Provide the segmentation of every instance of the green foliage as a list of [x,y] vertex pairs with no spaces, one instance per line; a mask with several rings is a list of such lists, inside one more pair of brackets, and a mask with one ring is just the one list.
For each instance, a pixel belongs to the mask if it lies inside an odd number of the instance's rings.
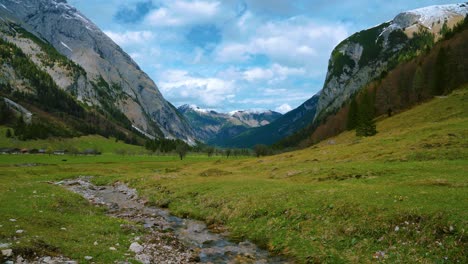
[[147,140],[145,144],[145,148],[154,152],[158,151],[162,153],[167,153],[175,151],[177,151],[178,146],[184,146],[182,149],[182,147],[178,150],[186,150],[187,151],[191,149],[189,145],[183,141],[179,139],[174,139],[157,138],[153,140]]
[[253,149],[256,157],[266,156],[271,155],[273,154],[272,150],[266,145],[260,144],[256,144]]
[[13,119],[14,115],[12,111],[9,108],[3,99],[3,98],[0,97],[0,124],[5,124],[10,123]]
[[176,148],[175,150],[178,155],[181,161],[186,156],[188,151],[189,151],[189,146],[186,144],[179,144],[181,143],[177,144]]
[[5,134],[6,138],[10,138],[13,137],[13,133],[12,133],[11,129],[7,129]]
[[445,21],[439,32],[442,37],[445,38],[446,38],[448,34],[450,34],[451,31],[447,24],[447,22]]
[[440,95],[444,94],[444,88],[447,84],[449,82],[450,74],[451,74],[448,70],[447,63],[448,65],[448,58],[446,49],[442,47],[439,51],[437,55],[435,67],[435,79],[433,87],[433,94],[436,95]]
[[374,107],[374,100],[371,94],[370,94],[365,90],[363,95],[363,99],[358,108],[358,113],[359,113],[357,126],[356,127],[356,135],[359,136],[365,136],[363,137],[373,136],[377,133],[376,126],[374,119],[375,112]]
[[392,47],[396,47],[394,46],[400,45],[407,42],[408,41],[408,37],[404,32],[403,30],[398,29],[391,32],[388,37],[389,45]]
[[15,131],[15,136],[20,140],[42,139],[46,139],[50,137],[71,137],[75,135],[66,129],[56,126],[44,120],[33,121],[31,124],[27,124],[23,121],[23,117],[19,116],[16,122],[13,127]]
[[341,75],[344,71],[345,68],[348,67],[351,69],[355,67],[355,62],[348,55],[344,54],[337,50],[334,50],[332,54],[333,62],[333,64],[330,64],[329,69],[332,73],[332,76],[337,76]]
[[213,147],[208,147],[206,150],[206,152],[208,156],[209,157],[213,156],[214,152],[215,152],[215,148]]

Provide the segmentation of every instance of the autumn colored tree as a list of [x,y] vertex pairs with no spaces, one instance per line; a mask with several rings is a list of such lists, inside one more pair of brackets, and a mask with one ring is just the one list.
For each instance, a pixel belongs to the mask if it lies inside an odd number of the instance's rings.
[[354,96],[351,102],[348,114],[347,124],[347,128],[348,130],[352,130],[356,128],[358,124],[359,120],[359,113],[358,104],[355,97]]

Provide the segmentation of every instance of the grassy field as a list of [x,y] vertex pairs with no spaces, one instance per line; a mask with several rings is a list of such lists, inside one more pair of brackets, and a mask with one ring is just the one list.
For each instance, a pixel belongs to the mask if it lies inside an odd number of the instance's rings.
[[0,126],[0,148],[11,148],[46,149],[50,148],[53,150],[60,150],[68,149],[71,147],[75,148],[81,151],[88,149],[92,149],[107,153],[114,153],[119,150],[125,149],[128,153],[142,153],[147,152],[144,147],[126,144],[121,141],[116,142],[115,138],[110,138],[108,139],[98,135],[86,136],[75,138],[60,139],[36,140],[21,141],[14,138],[5,138],[7,127]]
[[[228,228],[233,239],[247,238],[276,253],[285,254],[300,263],[370,263],[378,259],[391,263],[467,263],[468,175],[468,89],[464,88],[445,98],[437,98],[406,112],[387,118],[381,118],[377,125],[378,135],[368,138],[357,138],[352,130],[304,150],[263,158],[228,159],[219,157],[191,156],[181,162],[176,157],[120,156],[109,153],[96,157],[50,156],[0,156],[0,216],[0,243],[14,241],[16,250],[60,253],[81,261],[86,254],[95,257],[94,261],[105,263],[124,259],[130,233],[120,227],[121,221],[104,217],[101,209],[90,206],[83,199],[45,182],[91,174],[97,184],[108,184],[118,180],[127,182],[153,203],[170,209],[175,214],[204,220],[215,228]],[[118,243],[118,251],[109,251],[108,247]],[[25,233],[17,236],[16,229],[25,229]],[[32,162],[39,166],[24,167]],[[92,244],[99,240],[98,247]]]

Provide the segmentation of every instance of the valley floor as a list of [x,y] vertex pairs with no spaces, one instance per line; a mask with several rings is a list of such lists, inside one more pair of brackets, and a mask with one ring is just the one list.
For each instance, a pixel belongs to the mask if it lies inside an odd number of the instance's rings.
[[381,260],[391,263],[467,263],[468,175],[468,88],[455,91],[451,96],[438,98],[390,118],[382,118],[377,124],[378,135],[368,138],[356,138],[354,131],[347,132],[307,149],[264,158],[229,159],[216,157],[190,156],[182,161],[175,157],[124,156],[108,153],[98,157],[7,155],[0,156],[0,244],[9,243],[16,254],[62,255],[84,262],[84,256],[92,256],[96,263],[111,263],[129,258],[127,250],[136,232],[123,229],[127,221],[106,217],[104,209],[90,205],[86,200],[59,187],[48,183],[81,176],[92,176],[95,184],[106,185],[118,181],[124,182],[134,188],[153,205],[168,207],[175,215],[203,220],[214,229],[228,229],[233,240],[248,239],[272,252],[285,255],[299,263],[366,263]]

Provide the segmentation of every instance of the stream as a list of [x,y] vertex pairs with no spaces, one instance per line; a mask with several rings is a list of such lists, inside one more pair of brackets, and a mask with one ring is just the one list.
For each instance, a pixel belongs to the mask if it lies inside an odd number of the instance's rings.
[[[244,241],[236,243],[229,240],[226,233],[216,233],[210,230],[204,222],[172,216],[168,210],[146,205],[144,201],[138,197],[137,191],[119,182],[109,186],[96,186],[91,183],[91,177],[82,177],[72,180],[66,180],[56,183],[66,188],[81,195],[94,204],[107,206],[109,215],[142,224],[145,229],[143,237],[136,237],[129,250],[135,252],[135,259],[143,263],[270,263],[274,264],[291,263],[281,257],[271,256],[268,251],[261,249],[249,241]],[[127,228],[137,228],[131,226]]]

